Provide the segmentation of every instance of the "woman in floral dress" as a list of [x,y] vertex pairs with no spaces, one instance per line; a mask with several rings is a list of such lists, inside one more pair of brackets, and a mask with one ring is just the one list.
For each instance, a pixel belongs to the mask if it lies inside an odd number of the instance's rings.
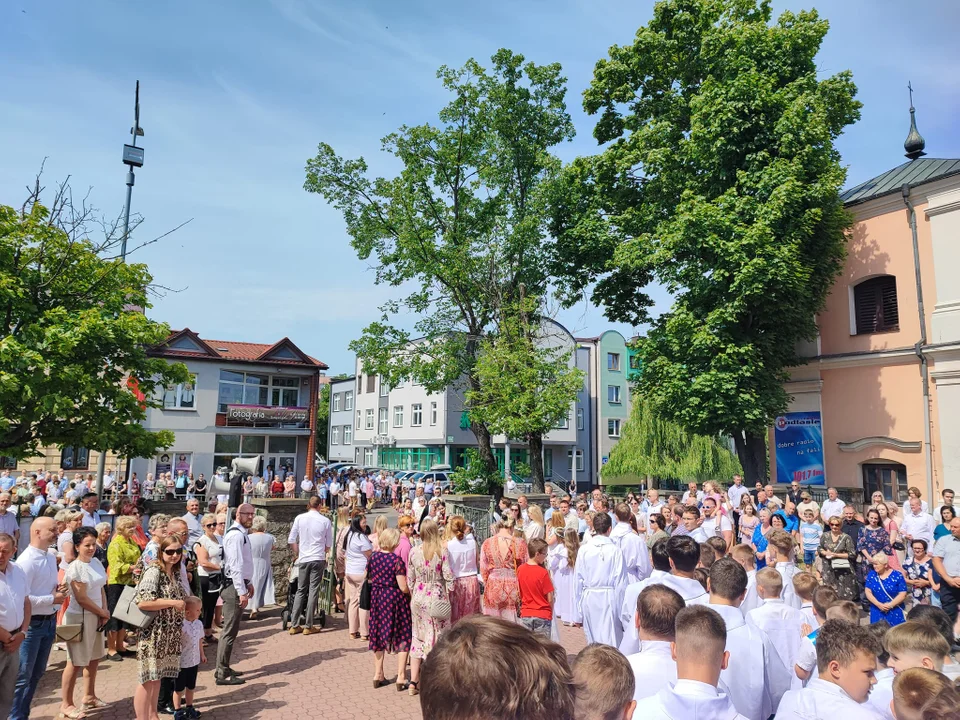
[[392,528],[385,528],[378,533],[378,548],[369,559],[367,569],[371,590],[369,617],[369,649],[374,652],[375,660],[374,689],[389,684],[384,675],[384,653],[398,654],[397,689],[404,690],[407,658],[412,640],[412,623],[406,567],[402,559],[393,552],[399,541],[399,532]]
[[517,539],[513,535],[515,520],[508,515],[495,525],[495,535],[484,542],[481,548],[480,567],[481,579],[484,585],[483,602],[483,613],[513,622],[518,622],[517,606],[519,602],[519,591],[517,582],[516,569],[528,560],[527,544],[521,539]]
[[934,584],[934,574],[931,565],[931,560],[927,553],[928,544],[922,537],[912,540],[911,547],[914,555],[903,563],[903,573],[915,605],[931,605],[931,590],[939,590],[939,586]]
[[[882,553],[888,556],[893,553],[889,534],[883,529],[880,513],[874,508],[869,508],[865,514],[865,526],[860,528],[856,547],[858,555],[858,580],[864,585],[873,563],[873,557],[878,553]],[[864,609],[870,611],[869,607],[865,606]]]
[[182,556],[182,546],[175,534],[161,539],[157,558],[141,575],[134,600],[141,612],[156,612],[155,619],[146,630],[141,630],[138,646],[139,684],[134,693],[134,703],[137,720],[148,720],[155,718],[161,678],[175,679],[180,671],[181,642],[185,600],[184,590],[180,580],[180,567]]
[[411,646],[410,695],[419,694],[419,678],[421,664],[432,649],[440,635],[450,624],[450,618],[432,617],[430,613],[431,604],[438,598],[449,600],[449,591],[454,579],[447,554],[442,545],[439,527],[433,520],[426,518],[421,522],[420,529],[421,544],[411,551],[407,571],[407,580],[411,595],[411,612],[413,628]]
[[854,567],[857,555],[852,539],[841,529],[842,525],[841,520],[837,515],[828,519],[829,531],[822,534],[820,542],[819,554],[823,561],[821,571],[824,585],[832,586],[836,589],[840,599],[856,601],[859,595],[859,588]]

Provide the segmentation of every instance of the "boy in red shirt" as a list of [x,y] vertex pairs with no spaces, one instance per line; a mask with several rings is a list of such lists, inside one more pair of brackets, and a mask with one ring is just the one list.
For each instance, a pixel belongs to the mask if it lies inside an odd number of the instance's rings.
[[520,621],[523,625],[533,631],[550,638],[553,614],[554,588],[548,571],[544,568],[547,552],[547,543],[541,539],[532,539],[528,545],[529,560],[517,569],[517,577],[521,601]]

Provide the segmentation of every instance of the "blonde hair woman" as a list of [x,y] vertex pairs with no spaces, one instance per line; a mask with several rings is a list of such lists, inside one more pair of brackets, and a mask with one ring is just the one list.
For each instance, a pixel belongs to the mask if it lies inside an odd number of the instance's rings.
[[564,516],[558,512],[553,513],[547,523],[546,536],[546,541],[549,547],[553,547],[557,543],[562,543],[565,526],[566,522]]
[[439,636],[450,624],[450,616],[440,617],[436,614],[435,601],[449,598],[449,590],[454,580],[448,556],[442,545],[439,528],[436,522],[428,518],[420,523],[421,544],[412,550],[407,568],[407,580],[411,593],[411,613],[413,627],[411,649],[411,664],[409,689],[412,696],[419,693],[420,666],[436,643]]
[[878,552],[871,557],[872,570],[867,574],[864,592],[870,604],[870,618],[871,624],[884,619],[892,626],[905,622],[903,608],[908,592],[908,588],[902,573],[889,567],[888,556],[882,552]]
[[[107,609],[112,614],[125,587],[135,585],[133,574],[133,570],[140,558],[141,550],[133,538],[133,534],[137,525],[137,520],[134,516],[122,515],[116,518],[116,532],[107,550],[108,564],[108,584],[106,588]],[[128,625],[111,617],[106,626],[108,646],[108,658],[131,656],[135,654],[124,649],[124,641]]]
[[481,609],[478,569],[478,549],[477,542],[464,518],[455,514],[449,518],[445,531],[451,535],[446,545],[446,549],[454,579],[451,589],[451,625],[462,617],[472,614],[479,613]]
[[197,570],[200,584],[202,607],[202,620],[205,637],[209,642],[213,636],[213,626],[219,591],[210,589],[212,582],[214,588],[222,586],[222,568],[223,552],[221,544],[216,534],[218,519],[215,514],[207,513],[201,517],[201,527],[204,533],[194,545],[194,549],[197,559]]
[[400,541],[400,533],[394,528],[385,528],[379,535],[379,549],[373,552],[368,563],[368,576],[370,583],[369,648],[374,654],[375,664],[373,684],[374,689],[390,684],[384,676],[384,653],[394,653],[398,655],[397,688],[401,691],[406,688],[405,679],[407,659],[412,640],[411,611],[406,566],[401,558],[393,552]]
[[527,510],[528,516],[528,520],[523,532],[525,540],[529,543],[532,539],[545,539],[546,534],[545,523],[541,509],[535,505],[530,505]]
[[583,620],[576,600],[575,579],[575,566],[580,545],[577,530],[570,529],[565,531],[561,530],[561,541],[550,548],[547,558],[547,566],[551,573],[556,595],[554,610],[555,614],[565,625],[579,625]]
[[387,529],[388,525],[387,519],[385,515],[378,515],[374,522],[373,531],[369,537],[373,547],[373,551],[375,552],[379,551],[379,537],[383,530]]

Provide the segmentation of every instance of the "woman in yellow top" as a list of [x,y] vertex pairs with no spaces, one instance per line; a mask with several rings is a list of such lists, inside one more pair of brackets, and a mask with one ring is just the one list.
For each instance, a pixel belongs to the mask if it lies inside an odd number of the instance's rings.
[[[136,585],[133,575],[133,569],[141,555],[140,547],[134,539],[134,535],[139,518],[134,516],[124,515],[116,518],[116,532],[107,550],[108,564],[108,583],[106,587],[107,606],[111,616],[126,586]],[[107,659],[119,661],[128,656],[135,656],[134,652],[125,650],[124,641],[128,626],[123,622],[111,617],[106,626],[108,645]]]

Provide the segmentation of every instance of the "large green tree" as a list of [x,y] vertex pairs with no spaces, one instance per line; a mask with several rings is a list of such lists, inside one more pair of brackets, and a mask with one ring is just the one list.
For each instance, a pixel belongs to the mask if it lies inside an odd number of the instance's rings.
[[168,326],[148,319],[140,309],[148,307],[152,279],[145,265],[108,257],[116,239],[95,243],[86,233],[89,215],[72,212],[67,188],[61,187],[49,209],[39,202],[40,184],[20,208],[0,205],[0,320],[4,330],[0,343],[0,452],[18,458],[33,455],[41,444],[72,445],[102,450],[111,449],[126,457],[147,457],[173,444],[173,432],[148,432],[141,424],[147,407],[161,407],[160,387],[188,380],[186,367],[147,356],[148,348],[158,345],[170,334]]
[[[365,160],[344,160],[326,143],[307,164],[305,190],[321,194],[343,214],[352,245],[361,259],[374,261],[376,283],[411,290],[400,300],[383,305],[380,320],[369,324],[350,346],[362,360],[365,371],[381,374],[391,386],[411,378],[433,392],[461,382],[465,392],[480,390],[475,365],[481,343],[496,329],[496,309],[515,299],[522,284],[531,295],[543,295],[548,283],[547,258],[543,241],[547,234],[545,189],[561,168],[549,149],[574,135],[565,104],[565,81],[557,64],[537,65],[510,51],[501,49],[493,57],[490,71],[471,59],[461,69],[441,68],[437,75],[453,99],[439,111],[439,123],[404,127],[382,139],[382,149],[397,159],[400,169],[395,177],[369,177]],[[481,464],[490,475],[496,470],[488,426],[472,418]]]
[[599,61],[584,101],[586,111],[599,116],[594,135],[606,147],[600,155],[579,160],[567,170],[565,188],[555,193],[555,271],[571,278],[570,293],[580,292],[595,282],[594,296],[612,320],[644,322],[649,301],[643,291],[650,280],[659,281],[675,298],[671,309],[656,319],[639,349],[645,371],[638,389],[660,414],[696,434],[731,434],[747,477],[752,481],[766,477],[765,432],[774,417],[786,409],[789,399],[783,387],[790,367],[801,363],[796,343],[816,337],[815,318],[842,266],[849,218],[838,196],[846,176],[834,143],[844,128],[858,119],[860,106],[850,72],[820,77],[815,59],[829,25],[815,11],[785,12],[773,21],[768,0],[664,0],[656,4],[652,21],[639,29],[632,45],[612,47],[608,58]]

